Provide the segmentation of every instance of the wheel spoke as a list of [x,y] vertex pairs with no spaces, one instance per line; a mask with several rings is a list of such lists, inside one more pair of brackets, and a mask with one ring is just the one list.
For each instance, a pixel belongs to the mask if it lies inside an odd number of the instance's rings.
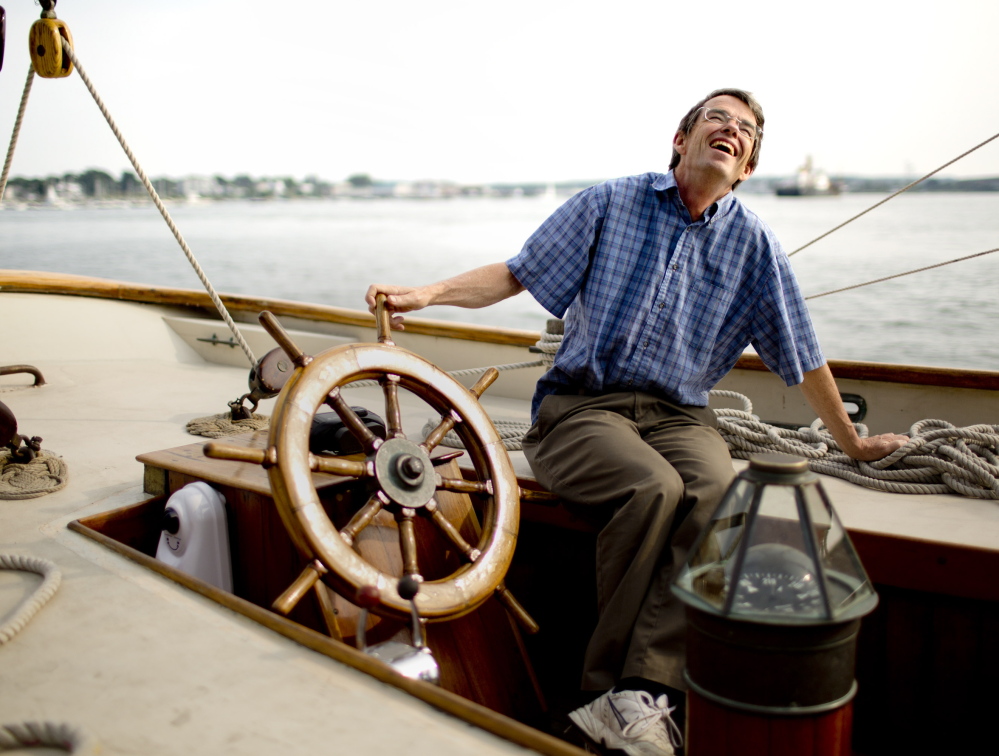
[[483,374],[469,391],[479,399],[484,392],[499,377],[499,371],[494,367],[489,367]]
[[458,419],[453,414],[442,416],[441,423],[429,433],[420,445],[429,453],[443,440],[446,434],[452,430]]
[[293,362],[298,367],[302,368],[309,364],[313,358],[305,353],[295,344],[274,315],[268,311],[264,311],[258,317],[259,321]]
[[366,453],[372,453],[382,441],[371,431],[343,398],[339,388],[334,388],[327,396],[325,403],[337,413],[348,429],[361,444]]
[[428,514],[434,523],[448,538],[452,543],[463,555],[468,562],[475,562],[481,554],[480,550],[472,547],[461,535],[451,522],[447,519],[439,509],[435,501],[431,500],[422,510]]
[[376,313],[375,311],[377,340],[381,345],[395,346],[391,336],[391,313],[386,306],[386,295],[380,291],[376,296]]
[[341,537],[351,546],[360,532],[371,523],[374,518],[381,510],[383,506],[383,502],[379,496],[376,494],[371,496],[367,503],[359,510],[356,512],[349,522],[340,532]]
[[398,395],[399,376],[387,373],[382,380],[383,391],[385,398],[387,432],[385,437],[390,438],[405,437],[402,429],[401,410]]
[[276,464],[276,451],[274,447],[269,447],[265,449],[260,449],[242,446],[237,446],[217,441],[209,441],[203,447],[203,452],[205,456],[210,458],[246,462],[257,464],[266,468]]
[[413,509],[403,507],[396,515],[399,531],[399,538],[403,561],[403,569],[404,575],[409,575],[421,581],[417,559],[417,548],[414,523],[415,513]]
[[441,476],[438,484],[438,488],[444,490],[459,493],[486,495],[493,495],[493,488],[490,482],[471,481],[459,478],[449,478]]
[[532,635],[538,633],[540,628],[537,623],[520,603],[505,586],[505,582],[502,582],[497,586],[495,594],[497,598],[520,625],[525,632]]
[[553,504],[560,501],[558,496],[549,492],[530,489],[520,488],[520,495],[521,501],[536,503]]
[[357,478],[365,477],[370,475],[369,465],[364,461],[333,457],[320,456],[309,454],[309,466],[312,471]]
[[[429,452],[439,445],[447,433],[451,431],[460,419],[453,411],[449,414],[442,416],[441,422],[425,439],[421,445]],[[482,394],[497,378],[500,372],[494,367],[490,367],[469,390],[478,399]]]

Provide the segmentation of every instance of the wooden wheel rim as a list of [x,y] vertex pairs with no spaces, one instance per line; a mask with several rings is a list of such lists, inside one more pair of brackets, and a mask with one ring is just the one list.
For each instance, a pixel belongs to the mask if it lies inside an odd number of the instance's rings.
[[402,385],[442,412],[452,411],[463,421],[457,425],[476,468],[492,482],[492,502],[485,510],[479,544],[480,556],[448,577],[423,583],[416,600],[421,615],[429,620],[453,618],[471,611],[485,601],[503,580],[512,558],[519,525],[519,490],[508,454],[490,419],[473,394],[446,373],[422,358],[398,347],[373,344],[350,344],[321,353],[289,379],[276,404],[270,427],[269,441],[276,463],[267,470],[273,495],[286,528],[299,548],[320,560],[331,572],[324,578],[350,600],[362,586],[373,585],[378,589],[384,611],[407,618],[411,607],[397,593],[398,576],[385,574],[368,563],[345,542],[325,512],[311,478],[308,442],[313,417],[331,390],[357,380],[397,375]]

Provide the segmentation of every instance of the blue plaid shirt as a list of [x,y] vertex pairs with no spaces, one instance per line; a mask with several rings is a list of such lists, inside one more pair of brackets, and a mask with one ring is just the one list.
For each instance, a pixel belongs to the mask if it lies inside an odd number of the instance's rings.
[[730,370],[748,344],[752,344],[767,366],[790,386],[801,382],[804,373],[825,363],[788,258],[771,230],[730,192],[711,206],[699,221],[692,222],[671,173],[647,173],[605,182],[575,195],[551,215],[507,264],[514,277],[553,315],[565,319],[565,336],[552,367],[539,381],[531,408],[534,419],[544,395],[582,389],[589,392],[642,391],[657,393],[681,405],[707,406],[709,390]]

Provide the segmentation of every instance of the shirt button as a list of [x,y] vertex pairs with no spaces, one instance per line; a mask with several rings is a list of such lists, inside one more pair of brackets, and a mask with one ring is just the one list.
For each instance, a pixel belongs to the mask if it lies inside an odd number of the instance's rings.
[[671,265],[672,270],[674,271],[678,271],[680,267],[678,264],[675,263]]
[[649,344],[649,341],[645,341],[643,344],[643,348],[648,348]]
[[666,303],[665,302],[661,302],[660,304],[659,302],[659,308],[660,310],[664,308],[666,305]]

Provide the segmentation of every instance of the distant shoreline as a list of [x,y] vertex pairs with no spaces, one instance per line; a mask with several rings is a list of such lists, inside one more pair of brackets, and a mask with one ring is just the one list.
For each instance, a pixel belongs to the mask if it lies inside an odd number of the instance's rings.
[[[566,198],[604,179],[549,182],[515,182],[464,184],[448,180],[396,181],[374,179],[365,174],[358,174],[340,182],[331,182],[312,177],[300,180],[289,177],[253,177],[242,175],[230,180],[221,176],[189,176],[181,179],[159,178],[151,180],[156,192],[165,200],[198,201],[202,200],[395,199],[504,198],[532,197]],[[117,179],[103,170],[92,169],[83,173],[41,178],[14,177],[9,180],[3,197],[4,203],[45,207],[101,203],[127,203],[144,201],[148,196],[145,188],[133,173],[126,171]],[[915,192],[999,192],[999,177],[965,178],[930,178],[908,190]],[[829,176],[843,194],[895,192],[911,183],[913,178]],[[772,194],[789,180],[784,176],[753,176],[740,186],[739,191],[745,194]]]

